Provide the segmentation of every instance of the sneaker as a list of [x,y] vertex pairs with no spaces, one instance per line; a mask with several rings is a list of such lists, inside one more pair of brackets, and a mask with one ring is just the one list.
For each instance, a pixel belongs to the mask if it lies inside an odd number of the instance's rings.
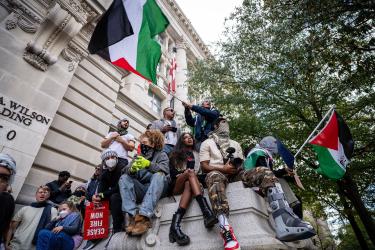
[[81,249],[86,250],[93,249],[100,241],[99,239],[95,240],[90,240],[86,242],[86,245]]
[[220,226],[221,232],[220,231],[222,239],[223,237],[224,243],[224,249],[227,250],[240,250],[240,247],[238,242],[234,234],[233,229],[230,225],[225,225],[227,226]]

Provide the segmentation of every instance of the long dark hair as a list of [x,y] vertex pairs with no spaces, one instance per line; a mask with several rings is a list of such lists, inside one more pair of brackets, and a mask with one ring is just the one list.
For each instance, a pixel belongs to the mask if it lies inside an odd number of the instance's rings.
[[187,146],[185,145],[183,141],[186,134],[189,134],[193,140],[193,144],[192,147],[194,151],[196,148],[196,143],[194,137],[191,133],[187,132],[185,132],[181,134],[181,135],[178,139],[178,140],[173,150],[170,154],[170,162],[174,167],[181,166],[186,160],[188,156],[187,152],[189,151]]
[[1,203],[0,210],[0,237],[1,239],[5,239],[7,233],[9,228],[12,217],[15,207],[15,203],[14,199],[11,194],[10,194],[6,192],[0,192],[0,205]]

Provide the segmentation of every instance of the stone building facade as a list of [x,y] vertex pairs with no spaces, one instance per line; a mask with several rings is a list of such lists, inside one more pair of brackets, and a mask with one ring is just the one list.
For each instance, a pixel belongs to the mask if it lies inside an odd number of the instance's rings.
[[[17,174],[12,188],[18,204],[30,203],[36,187],[55,179],[59,171],[68,170],[72,175],[75,186],[91,177],[95,167],[100,161],[100,142],[120,118],[128,117],[130,121],[130,132],[137,137],[143,132],[150,121],[160,118],[163,107],[171,105],[170,97],[166,92],[170,64],[172,57],[176,57],[177,64],[176,79],[177,85],[176,96],[184,100],[188,99],[187,86],[187,65],[197,59],[202,59],[208,56],[208,50],[188,20],[174,0],[156,0],[170,22],[168,29],[157,38],[162,48],[162,56],[158,69],[158,86],[152,85],[135,75],[115,67],[98,56],[88,54],[87,47],[91,35],[100,15],[107,9],[112,1],[100,0],[0,0],[0,152],[11,154],[17,160]],[[174,105],[179,116],[184,115],[181,102],[175,101]]]

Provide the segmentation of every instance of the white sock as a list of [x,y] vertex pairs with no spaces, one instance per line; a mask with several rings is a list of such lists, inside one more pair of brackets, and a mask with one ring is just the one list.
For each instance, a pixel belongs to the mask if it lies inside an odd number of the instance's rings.
[[220,214],[218,217],[219,222],[220,226],[228,226],[229,224],[227,217],[223,214]]

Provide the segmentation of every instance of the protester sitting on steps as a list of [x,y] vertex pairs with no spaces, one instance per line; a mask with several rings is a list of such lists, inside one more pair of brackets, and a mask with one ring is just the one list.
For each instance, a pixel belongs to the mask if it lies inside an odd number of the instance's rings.
[[14,159],[8,154],[0,153],[0,213],[0,249],[4,249],[5,247],[4,245],[9,228],[12,217],[15,207],[15,202],[13,197],[8,191],[13,181],[16,170],[16,163]]
[[56,204],[60,204],[63,201],[67,199],[71,196],[71,185],[72,181],[68,181],[71,175],[68,171],[61,171],[60,173],[59,171],[58,179],[53,181],[46,184],[50,189],[51,192],[49,200]]
[[75,247],[75,242],[73,236],[79,235],[81,230],[82,220],[80,214],[72,202],[67,201],[63,201],[59,206],[58,212],[59,210],[58,216],[53,219],[45,228],[39,232],[38,236],[36,250],[73,250]]
[[307,222],[301,220],[293,211],[286,200],[284,192],[279,182],[277,176],[281,176],[288,171],[284,169],[273,171],[273,155],[278,154],[277,141],[273,136],[269,136],[262,139],[257,147],[250,151],[244,165],[245,170],[242,175],[242,180],[245,185],[251,187],[259,187],[261,194],[266,195],[270,206],[272,210],[272,215],[275,221],[276,227],[276,237],[282,241],[293,241],[310,238],[316,234],[312,226]]
[[128,165],[129,160],[128,153],[134,150],[135,146],[135,137],[128,132],[129,124],[129,118],[124,118],[118,122],[117,127],[117,131],[108,133],[106,137],[101,143],[101,147],[106,149],[110,149],[116,152],[118,156],[118,163],[122,169],[123,168]]
[[176,145],[170,156],[171,187],[174,195],[182,194],[178,208],[176,212],[173,216],[169,234],[169,239],[171,243],[176,241],[180,245],[185,245],[189,244],[190,240],[189,236],[188,236],[181,231],[180,226],[181,221],[190,203],[192,197],[195,197],[203,214],[205,227],[210,228],[214,226],[218,222],[216,217],[209,206],[205,197],[203,197],[202,187],[198,180],[197,175],[200,168],[199,154],[195,149],[195,142],[191,133],[183,133],[178,140]]
[[[136,157],[127,167],[124,174],[121,177],[119,183],[122,201],[122,210],[129,215],[129,224],[126,230],[128,234],[137,235],[143,235],[151,226],[151,219],[154,214],[154,210],[160,198],[167,193],[169,181],[169,160],[167,154],[162,151],[164,144],[164,137],[162,133],[156,130],[149,130],[140,136],[141,148],[141,155]],[[137,206],[137,202],[141,202],[139,209],[139,214],[136,214]]]
[[[238,142],[231,140],[229,134],[229,125],[226,119],[220,116],[213,124],[214,128],[213,132],[209,134],[209,138],[202,143],[199,156],[202,170],[207,173],[206,182],[209,196],[212,208],[219,221],[220,232],[224,242],[224,250],[235,250],[240,248],[239,244],[234,234],[233,228],[231,226],[228,221],[229,207],[225,189],[229,181],[237,176],[242,164],[243,156],[242,150]],[[230,149],[234,151],[231,155],[228,153]]]
[[9,242],[11,244],[5,249],[24,250],[30,250],[35,249],[35,247],[40,230],[44,229],[51,219],[57,216],[57,210],[48,203],[47,202],[50,194],[48,186],[41,186],[37,188],[35,196],[36,202],[31,203],[31,205],[22,207],[14,216],[12,220],[10,229],[7,236],[7,246]]
[[86,186],[86,198],[88,201],[92,201],[92,198],[93,196],[97,191],[100,180],[100,176],[102,171],[102,164],[100,164],[95,167],[95,171],[93,175],[88,182]]

